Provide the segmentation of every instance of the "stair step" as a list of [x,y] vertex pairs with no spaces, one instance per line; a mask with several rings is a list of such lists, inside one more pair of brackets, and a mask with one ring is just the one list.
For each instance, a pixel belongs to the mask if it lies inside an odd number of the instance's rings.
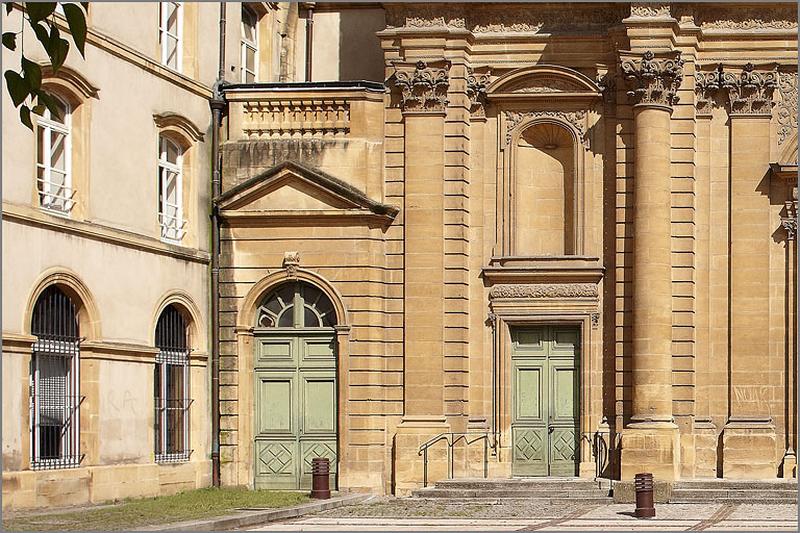
[[714,480],[691,480],[674,482],[673,490],[717,489],[728,490],[786,490],[797,491],[798,485],[796,481],[774,480],[735,480],[718,479]]
[[594,488],[582,490],[539,490],[517,489],[460,489],[435,487],[417,490],[413,492],[414,497],[442,499],[446,498],[457,499],[472,499],[476,498],[491,499],[529,499],[533,498],[562,500],[567,499],[599,499],[608,498],[608,492]]

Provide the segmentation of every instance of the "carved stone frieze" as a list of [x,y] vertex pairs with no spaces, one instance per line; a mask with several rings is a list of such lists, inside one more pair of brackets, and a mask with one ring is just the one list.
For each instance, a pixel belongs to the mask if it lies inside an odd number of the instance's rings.
[[780,100],[777,106],[777,120],[779,125],[778,132],[778,145],[780,146],[793,137],[793,133],[796,133],[798,126],[798,76],[797,72],[780,72],[778,76],[778,87],[780,96]]
[[632,2],[630,9],[630,13],[632,17],[647,18],[660,18],[669,17],[671,14],[671,8],[670,3],[646,2]]
[[751,62],[744,66],[739,74],[721,71],[722,79],[722,87],[728,98],[731,114],[770,114],[773,102],[772,98],[773,92],[777,85],[778,76],[775,69],[769,71],[756,69]]
[[795,6],[791,5],[780,6],[776,4],[759,6],[745,6],[712,4],[706,5],[676,3],[673,7],[678,14],[692,19],[696,25],[703,29],[728,30],[791,30],[797,28],[797,12]]
[[630,89],[627,94],[636,104],[655,104],[671,106],[678,102],[677,91],[682,79],[683,61],[680,57],[680,51],[661,52],[657,54],[651,51],[647,51],[640,55],[630,52],[620,52],[620,66],[622,75]]
[[796,239],[797,231],[797,199],[785,202],[784,213],[781,217],[781,227],[786,231],[787,237],[790,241]]
[[490,291],[489,296],[492,299],[529,299],[552,298],[573,298],[598,297],[598,289],[596,284],[588,283],[562,283],[560,284],[502,284],[493,286]]
[[485,110],[486,90],[489,83],[489,73],[476,73],[469,67],[466,82],[467,80],[466,94],[470,101],[470,110],[473,115],[478,116],[485,116]]
[[520,124],[528,119],[545,117],[558,119],[571,125],[576,132],[582,144],[588,149],[587,127],[586,123],[587,113],[584,109],[575,111],[541,111],[519,112],[505,112],[505,139],[506,145],[510,144],[512,139],[514,129]]
[[447,93],[449,86],[449,76],[447,66],[439,68],[430,66],[424,61],[418,61],[414,66],[414,70],[398,68],[395,77],[395,84],[401,89],[401,105],[404,112],[443,112],[448,104]]

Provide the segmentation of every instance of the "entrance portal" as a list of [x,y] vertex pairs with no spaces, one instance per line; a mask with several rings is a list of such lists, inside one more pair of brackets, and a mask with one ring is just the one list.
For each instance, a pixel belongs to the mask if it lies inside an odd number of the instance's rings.
[[281,286],[267,295],[260,306],[254,346],[255,404],[255,487],[275,489],[309,489],[311,485],[311,466],[313,458],[322,457],[330,459],[332,487],[336,487],[337,449],[337,392],[335,335],[333,327],[335,317],[331,301],[317,288],[301,282],[293,282]]
[[512,329],[511,383],[512,395],[512,474],[518,476],[574,476],[578,474],[579,448],[578,390],[579,386],[579,328],[571,326],[537,326]]

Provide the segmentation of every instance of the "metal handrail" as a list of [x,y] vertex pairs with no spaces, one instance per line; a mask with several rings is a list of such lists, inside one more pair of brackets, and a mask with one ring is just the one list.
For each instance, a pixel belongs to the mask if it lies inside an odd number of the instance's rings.
[[[455,445],[459,442],[463,440],[466,447],[476,442],[483,440],[484,444],[483,463],[483,468],[484,478],[488,478],[488,453],[490,432],[450,432],[438,434],[421,445],[417,454],[423,456],[423,487],[427,487],[428,483],[428,449],[437,443],[443,440],[447,441],[448,479],[454,479],[454,463],[453,450]],[[497,445],[493,442],[492,449]],[[475,438],[470,439],[471,435]]]

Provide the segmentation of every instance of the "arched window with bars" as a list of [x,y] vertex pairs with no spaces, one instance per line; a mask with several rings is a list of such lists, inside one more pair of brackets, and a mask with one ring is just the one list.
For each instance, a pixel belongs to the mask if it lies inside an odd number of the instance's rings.
[[31,468],[35,470],[78,467],[83,457],[79,450],[80,437],[79,410],[82,398],[80,394],[79,329],[78,308],[71,298],[57,286],[50,286],[44,290],[37,300],[32,316],[31,331],[36,338],[33,346],[30,370],[30,396]]
[[192,401],[189,397],[189,348],[188,323],[183,314],[174,304],[170,304],[162,312],[157,323],[155,335],[156,345],[159,351],[156,357],[154,376],[155,421],[155,454],[156,462],[178,462],[188,460],[191,453],[189,430],[189,409]]

